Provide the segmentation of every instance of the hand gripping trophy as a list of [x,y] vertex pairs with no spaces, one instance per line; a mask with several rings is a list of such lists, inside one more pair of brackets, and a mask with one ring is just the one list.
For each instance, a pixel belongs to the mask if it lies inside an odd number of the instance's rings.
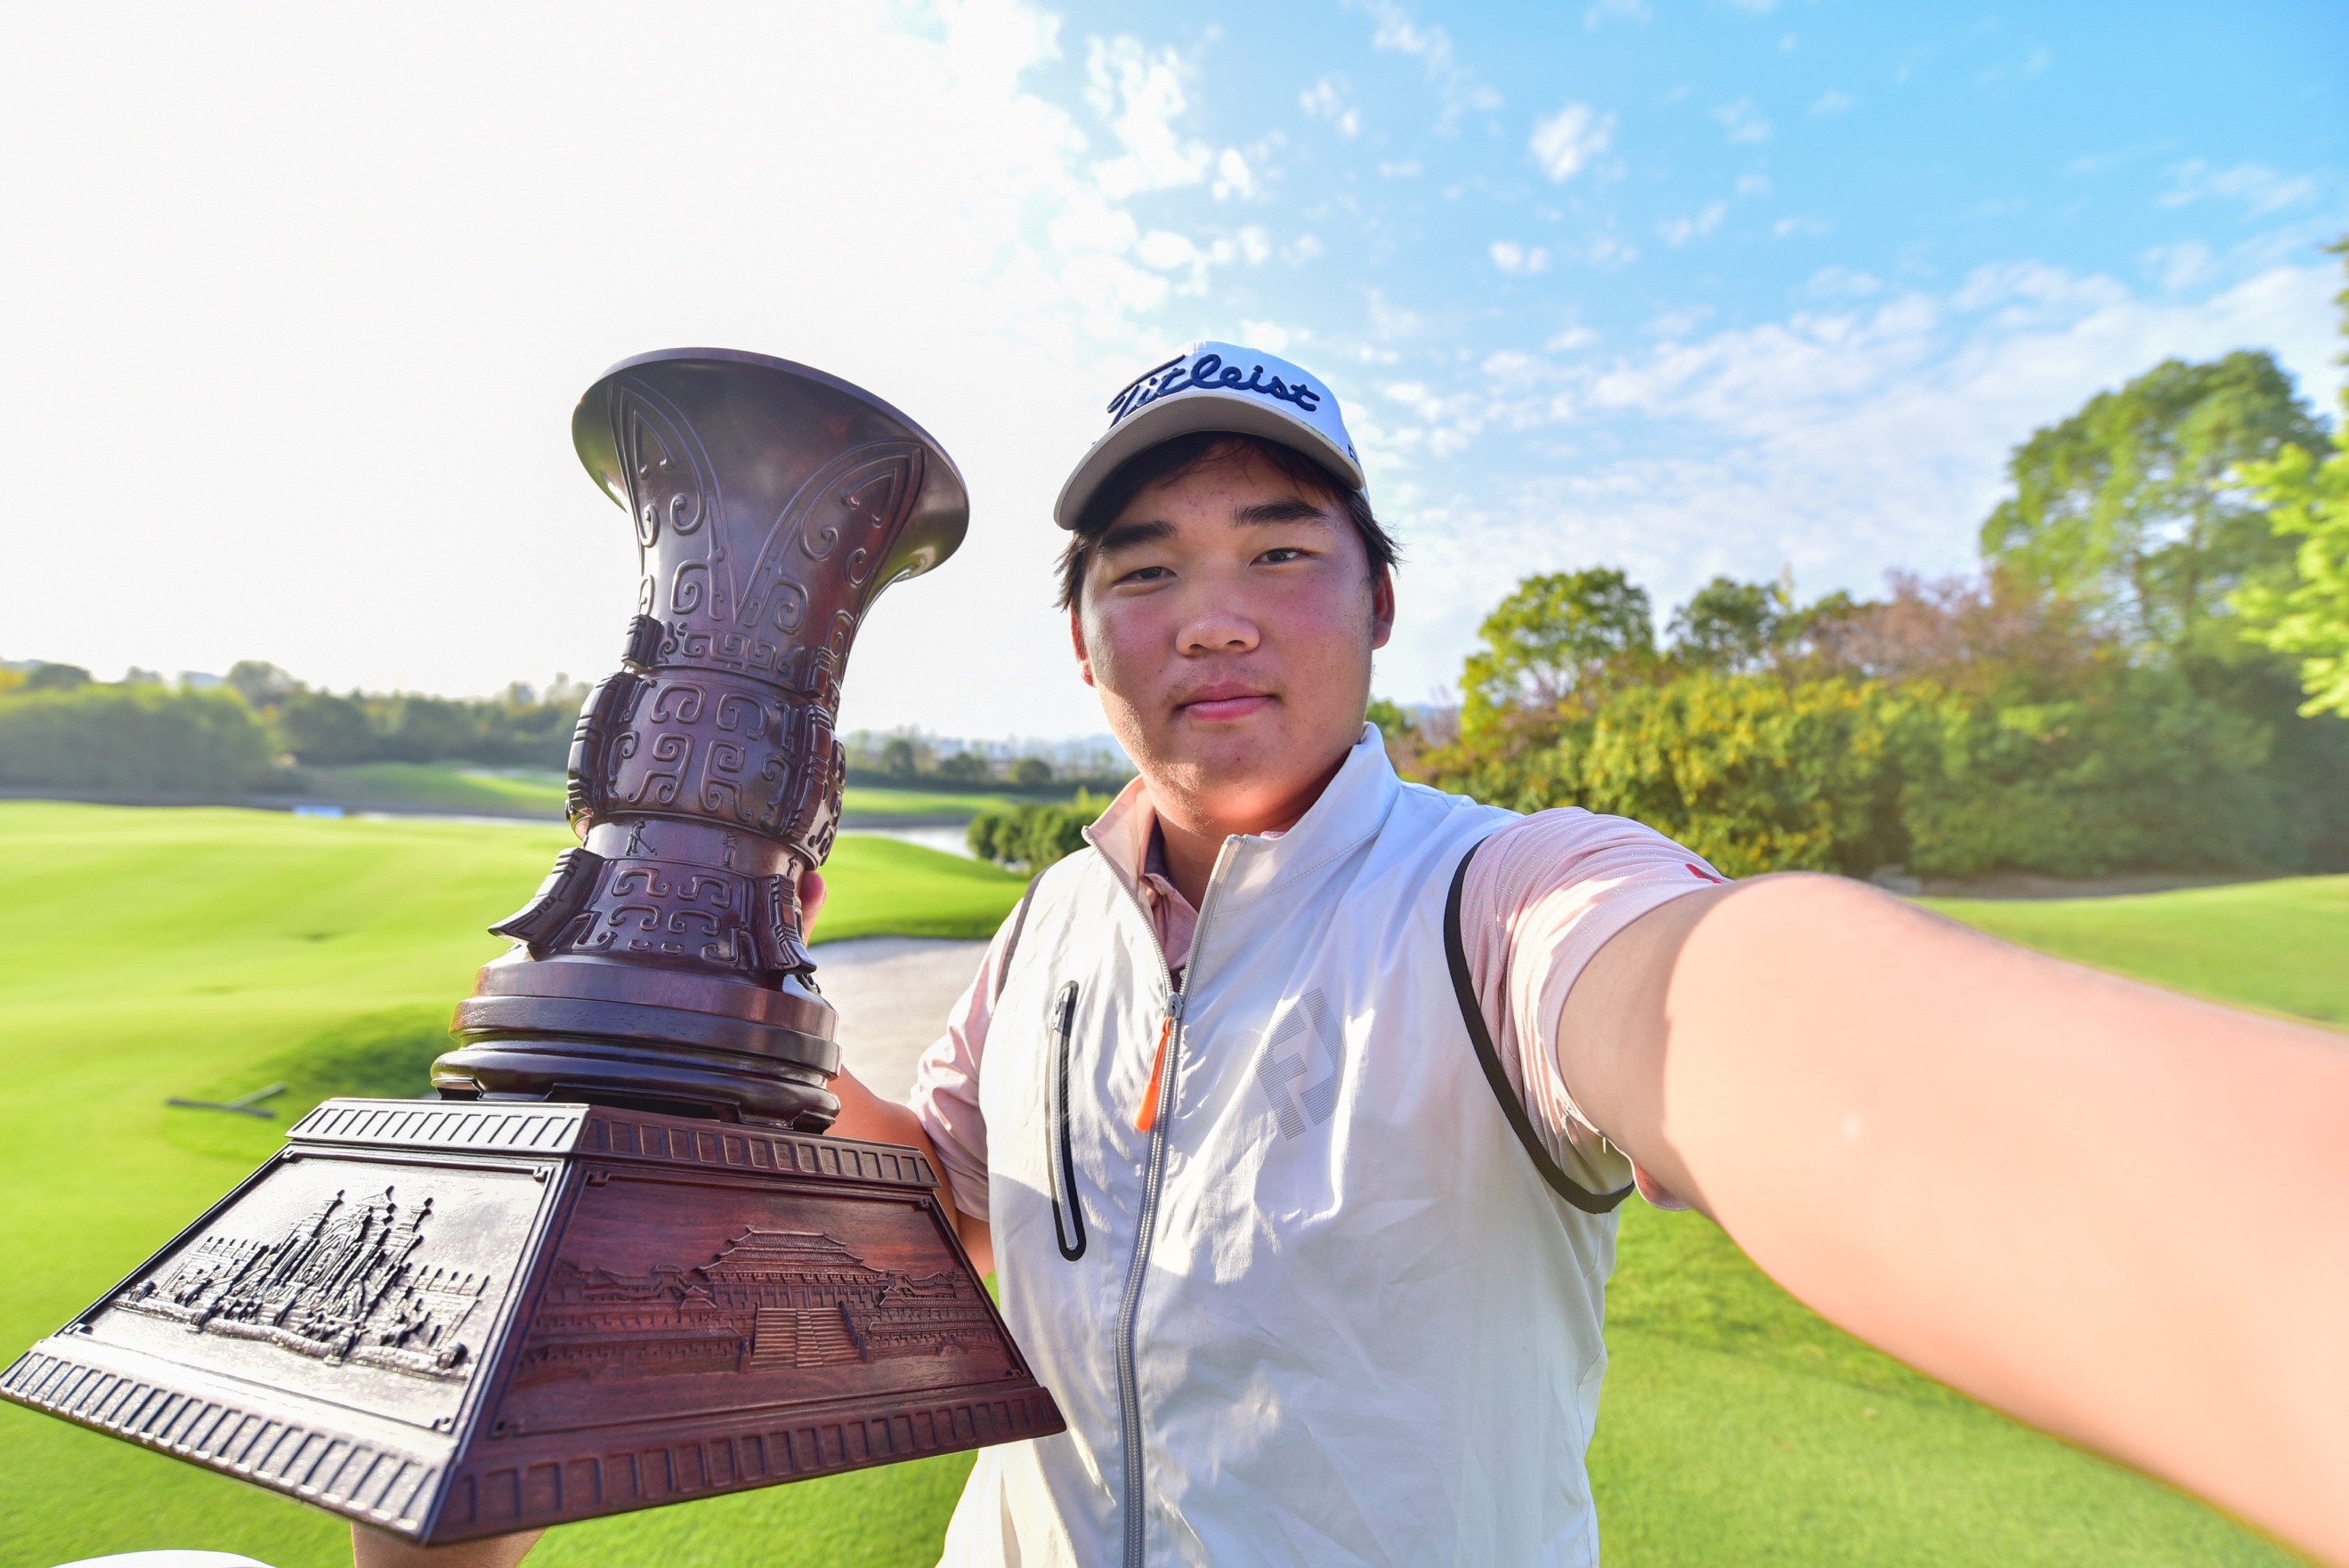
[[432,1075],[438,1100],[331,1099],[290,1129],[285,1149],[124,1282],[0,1376],[0,1394],[427,1544],[459,1541],[1061,1430],[1061,1415],[1012,1343],[957,1240],[927,1161],[913,1150],[832,1140],[834,1013],[812,983],[797,882],[832,847],[845,767],[833,730],[843,673],[862,615],[881,589],[943,562],[965,533],[968,494],[946,452],[901,413],[853,386],[790,362],[722,350],[675,350],[624,361],[589,388],[574,417],[574,440],[586,469],[634,521],[643,573],[622,665],[585,702],[568,761],[569,815],[579,836],[525,908],[492,928],[518,945],[486,966]]

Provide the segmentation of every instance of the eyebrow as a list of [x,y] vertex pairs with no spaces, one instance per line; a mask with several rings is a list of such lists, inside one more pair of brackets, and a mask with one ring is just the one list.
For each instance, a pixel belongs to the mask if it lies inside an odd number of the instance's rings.
[[1172,522],[1162,520],[1123,523],[1113,526],[1104,532],[1095,547],[1097,554],[1106,555],[1145,543],[1172,537],[1175,531]]
[[[1231,515],[1235,527],[1262,527],[1299,521],[1315,521],[1329,526],[1330,521],[1325,510],[1299,498],[1285,498],[1240,508]],[[1171,522],[1162,520],[1124,522],[1107,530],[1094,547],[1097,554],[1105,555],[1171,537],[1176,531]]]
[[1295,521],[1316,521],[1328,524],[1330,521],[1325,509],[1299,498],[1293,497],[1259,503],[1240,509],[1232,515],[1235,526],[1265,526]]

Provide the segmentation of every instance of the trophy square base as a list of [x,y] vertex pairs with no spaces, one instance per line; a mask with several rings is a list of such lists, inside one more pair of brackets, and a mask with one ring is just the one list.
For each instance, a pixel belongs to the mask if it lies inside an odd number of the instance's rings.
[[1021,1357],[957,1242],[926,1160],[914,1150],[584,1105],[344,1099],[326,1102],[290,1130],[285,1149],[105,1297],[0,1374],[0,1396],[277,1491],[423,1544],[443,1543],[1051,1433],[1065,1424]]

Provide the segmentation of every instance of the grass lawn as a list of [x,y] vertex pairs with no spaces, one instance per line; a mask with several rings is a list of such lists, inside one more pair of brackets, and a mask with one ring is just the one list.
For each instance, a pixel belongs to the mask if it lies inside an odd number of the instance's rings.
[[2086,900],[1922,900],[1919,902],[2011,941],[2075,961],[2231,1003],[2349,1026],[2349,875],[2236,884],[2137,896]]
[[560,771],[516,769],[492,769],[441,763],[424,764],[385,762],[340,767],[304,769],[308,792],[324,801],[361,801],[388,805],[410,805],[491,814],[535,814],[560,820],[564,811],[564,777]]
[[[285,1109],[329,1092],[414,1092],[450,1008],[500,944],[481,928],[527,898],[567,832],[441,822],[298,820],[271,813],[0,803],[0,845],[13,869],[18,934],[0,954],[0,1026],[13,1134],[0,1148],[0,1353],[11,1356],[84,1305],[258,1162],[284,1126],[163,1108],[166,1095],[237,1093],[285,1078]],[[2250,1563],[2290,1561],[2198,1505],[1984,1412],[1837,1334],[1770,1285],[1710,1225],[1629,1206],[1610,1313],[1614,1368],[1592,1464],[1610,1563]],[[38,1568],[83,1555],[176,1545],[243,1551],[283,1568],[347,1563],[341,1524],[299,1505],[14,1407],[0,1407],[0,1568]],[[575,1526],[551,1536],[531,1563],[720,1568],[807,1558],[846,1567],[929,1563],[968,1458],[954,1457]],[[889,931],[983,935],[1018,896],[1018,878],[905,844],[850,837],[833,859],[829,937]],[[2264,884],[2265,897],[2205,915],[2213,938],[2261,918],[2287,934],[2349,910],[2339,882]],[[2031,905],[2085,959],[2128,968],[2137,950],[2099,938],[2095,907]],[[2264,971],[2233,959],[2220,966],[2241,999],[2287,1010],[2303,1004],[2286,959]]]
[[[521,769],[481,769],[456,763],[374,763],[345,767],[305,769],[309,793],[324,803],[338,801],[416,806],[492,814],[543,815],[559,821],[564,811],[564,779],[561,771]],[[861,787],[843,791],[843,815],[851,820],[910,818],[965,820],[991,807],[1011,807],[1044,797],[991,792]]]

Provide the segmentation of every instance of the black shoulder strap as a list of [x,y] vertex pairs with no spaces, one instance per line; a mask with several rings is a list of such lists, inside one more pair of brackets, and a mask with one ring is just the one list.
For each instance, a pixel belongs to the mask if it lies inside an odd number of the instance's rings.
[[1016,953],[1026,918],[1042,874],[1040,871],[1030,880],[1014,912],[1012,922],[990,995],[990,1006],[999,1000],[1008,978],[1013,958]]
[[1486,1026],[1469,968],[1462,930],[1463,891],[1468,869],[1482,843],[1481,840],[1464,855],[1451,882],[1444,916],[1446,953],[1458,1005],[1480,1065],[1506,1119],[1547,1185],[1571,1205],[1586,1212],[1600,1215],[1615,1210],[1633,1190],[1632,1186],[1597,1195],[1578,1185],[1557,1163],[1540,1140],[1518,1095],[1510,1084]]

